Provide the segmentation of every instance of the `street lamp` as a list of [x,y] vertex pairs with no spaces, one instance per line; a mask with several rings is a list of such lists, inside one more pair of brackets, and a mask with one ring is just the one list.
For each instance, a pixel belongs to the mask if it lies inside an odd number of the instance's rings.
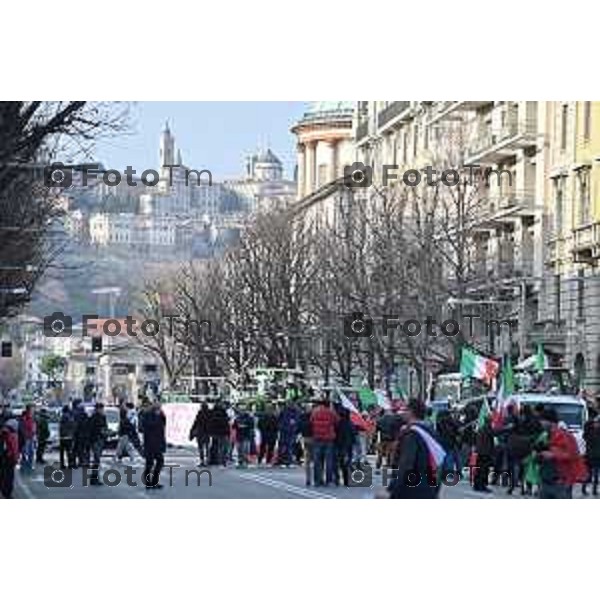
[[[104,377],[104,398],[107,402],[112,394],[111,381],[111,354],[112,336],[108,336],[105,353],[106,359]],[[119,297],[121,293],[121,287],[104,287],[102,288],[97,288],[92,290],[91,293],[99,297],[105,295],[109,295],[109,315],[110,319],[114,319],[115,307],[115,298]],[[100,366],[100,361],[98,361],[98,365]]]

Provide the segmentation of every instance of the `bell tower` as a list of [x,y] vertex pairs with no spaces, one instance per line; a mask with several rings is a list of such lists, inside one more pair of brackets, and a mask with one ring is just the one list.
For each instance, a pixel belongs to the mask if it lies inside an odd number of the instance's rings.
[[175,140],[169,128],[168,121],[165,124],[165,128],[161,134],[160,149],[160,166],[162,170],[165,165],[173,165],[175,157]]

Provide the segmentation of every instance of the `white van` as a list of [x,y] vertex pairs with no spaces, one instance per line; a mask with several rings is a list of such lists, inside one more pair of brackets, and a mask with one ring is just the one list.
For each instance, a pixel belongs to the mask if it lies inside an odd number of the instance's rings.
[[430,403],[435,406],[445,404],[450,409],[454,410],[459,409],[463,409],[466,405],[476,401],[482,401],[487,395],[489,391],[489,387],[484,383],[476,379],[463,377],[460,372],[440,374],[435,378],[430,399]]
[[581,453],[585,453],[585,445],[583,437],[583,432],[584,426],[588,418],[587,406],[584,400],[576,396],[570,395],[554,395],[539,393],[517,393],[511,397],[520,408],[526,404],[530,405],[532,408],[536,405],[540,404],[547,408],[552,408],[557,412],[559,421],[565,424],[571,433],[573,433],[577,441],[579,449]]

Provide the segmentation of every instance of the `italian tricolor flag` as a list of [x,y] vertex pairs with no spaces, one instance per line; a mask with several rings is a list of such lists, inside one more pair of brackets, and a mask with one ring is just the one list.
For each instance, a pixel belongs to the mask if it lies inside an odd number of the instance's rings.
[[466,348],[462,348],[460,370],[462,377],[469,377],[478,379],[483,381],[490,385],[494,382],[500,367],[496,361],[489,359]]
[[372,432],[374,426],[366,420],[365,420],[352,401],[339,389],[336,390],[339,396],[342,406],[347,409],[350,413],[350,418],[353,424],[357,427],[366,431]]

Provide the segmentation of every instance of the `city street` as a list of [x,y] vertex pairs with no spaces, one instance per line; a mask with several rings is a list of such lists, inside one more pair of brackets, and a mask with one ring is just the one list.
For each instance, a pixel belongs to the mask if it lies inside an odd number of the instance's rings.
[[[115,462],[112,453],[104,454],[101,465],[101,475],[110,470],[117,470],[121,475],[120,485],[84,486],[82,470],[78,469],[72,471],[72,487],[46,487],[44,480],[44,467],[39,465],[31,476],[16,475],[15,497],[22,499],[189,499],[197,498],[210,499],[372,499],[380,487],[381,476],[373,472],[373,487],[361,487],[347,488],[341,485],[316,488],[304,485],[304,468],[296,466],[290,468],[250,466],[246,469],[239,469],[234,466],[222,467],[212,467],[201,473],[199,486],[197,473],[202,471],[197,465],[197,456],[186,449],[169,449],[161,476],[162,490],[146,490],[141,483],[141,476],[144,466],[142,459],[138,456],[131,462],[126,458],[121,465]],[[443,487],[441,495],[442,499],[531,499],[521,497],[517,490],[512,496],[507,495],[505,488],[492,487],[493,494],[475,493],[464,478],[455,486]],[[49,453],[46,468],[57,458],[56,453]],[[126,469],[131,468],[129,480],[138,486],[128,485]],[[574,494],[575,498],[583,498],[578,485]],[[117,474],[106,474],[111,483],[115,481]],[[210,485],[208,471],[212,474],[212,485]],[[186,469],[189,474],[186,486]],[[374,456],[369,461],[374,463]]]

